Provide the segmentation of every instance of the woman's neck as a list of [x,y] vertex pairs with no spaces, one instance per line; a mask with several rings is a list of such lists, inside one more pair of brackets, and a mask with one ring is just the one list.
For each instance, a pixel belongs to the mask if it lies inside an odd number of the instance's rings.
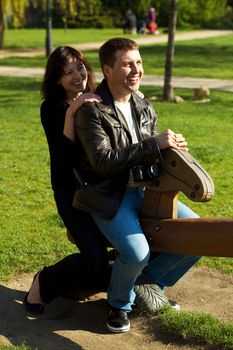
[[67,95],[67,97],[66,102],[69,103],[70,103],[78,98],[82,93],[83,92],[80,92],[76,94],[71,94]]

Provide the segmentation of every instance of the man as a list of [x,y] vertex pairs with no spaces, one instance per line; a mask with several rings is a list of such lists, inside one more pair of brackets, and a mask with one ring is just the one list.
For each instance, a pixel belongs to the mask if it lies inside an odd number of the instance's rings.
[[[147,167],[162,162],[161,150],[171,147],[183,150],[187,149],[187,144],[183,136],[170,130],[158,134],[157,123],[157,116],[149,102],[140,97],[138,92],[143,73],[142,61],[137,43],[129,39],[114,38],[102,45],[99,52],[100,63],[105,78],[98,87],[96,93],[102,98],[102,103],[94,104],[85,104],[79,109],[75,122],[75,129],[80,156],[78,170],[78,175],[82,185],[81,189],[76,192],[74,199],[74,206],[91,213],[98,227],[117,250],[118,255],[114,264],[108,294],[108,302],[110,306],[110,312],[107,319],[107,328],[113,332],[126,332],[131,328],[127,313],[131,311],[135,298],[135,290],[138,298],[142,298],[142,294],[150,288],[155,304],[161,305],[160,300],[167,301],[163,291],[166,286],[174,285],[196,262],[200,258],[173,254],[160,253],[153,258],[139,222],[139,218],[143,195],[143,188],[126,188],[132,168],[139,166]],[[178,217],[197,217],[190,209],[179,203],[178,210]]]

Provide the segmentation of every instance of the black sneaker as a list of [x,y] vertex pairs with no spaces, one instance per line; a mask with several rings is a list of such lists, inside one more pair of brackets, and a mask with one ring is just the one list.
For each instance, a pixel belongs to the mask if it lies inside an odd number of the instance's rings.
[[176,301],[172,300],[169,299],[168,302],[169,300],[169,304],[172,309],[176,311],[179,311],[181,308],[180,303],[179,305]]
[[109,331],[116,333],[126,332],[130,330],[130,324],[127,313],[126,311],[119,309],[111,308],[110,312],[108,316],[106,324]]

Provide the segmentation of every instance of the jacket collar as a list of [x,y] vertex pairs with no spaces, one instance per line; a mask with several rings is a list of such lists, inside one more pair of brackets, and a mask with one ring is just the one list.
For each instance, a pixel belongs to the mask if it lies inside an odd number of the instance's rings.
[[114,114],[116,113],[113,99],[109,89],[107,83],[105,79],[103,79],[101,83],[98,86],[95,93],[101,97],[102,98],[102,102],[97,104],[98,108],[102,111],[105,111],[110,114]]
[[[108,114],[117,119],[128,134],[129,137],[132,143],[132,138],[131,133],[125,120],[125,119],[120,116],[115,107],[113,98],[109,89],[107,83],[105,79],[103,79],[101,83],[98,86],[96,90],[96,94],[100,96],[102,98],[102,102],[97,104],[96,105],[99,110]],[[138,133],[140,136],[140,130],[142,110],[148,107],[148,104],[146,100],[140,97],[137,93],[133,92],[132,93],[131,98],[131,102],[134,108],[135,115],[137,120],[138,129]]]
[[[99,103],[98,106],[100,110],[104,110],[108,112],[109,113],[116,113],[113,98],[107,84],[107,82],[104,78],[101,83],[98,86],[96,90],[96,94],[100,96],[102,99],[102,103]],[[132,91],[131,100],[135,109],[135,111],[137,111],[140,113],[141,110],[147,107],[147,104],[145,100],[140,97],[137,93],[133,92]]]

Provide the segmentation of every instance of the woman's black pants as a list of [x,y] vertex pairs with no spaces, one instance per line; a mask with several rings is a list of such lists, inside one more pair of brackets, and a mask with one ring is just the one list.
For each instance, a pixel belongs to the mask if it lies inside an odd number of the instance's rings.
[[46,303],[50,302],[55,298],[64,295],[75,288],[82,290],[90,289],[101,290],[106,290],[110,281],[111,269],[111,264],[109,264],[109,255],[107,249],[107,243],[105,238],[96,226],[92,218],[89,214],[77,209],[73,208],[70,200],[66,199],[60,195],[54,194],[55,200],[59,214],[63,221],[65,226],[69,231],[72,236],[74,241],[80,252],[68,256],[51,266],[45,266],[39,275],[40,292],[42,300]]

